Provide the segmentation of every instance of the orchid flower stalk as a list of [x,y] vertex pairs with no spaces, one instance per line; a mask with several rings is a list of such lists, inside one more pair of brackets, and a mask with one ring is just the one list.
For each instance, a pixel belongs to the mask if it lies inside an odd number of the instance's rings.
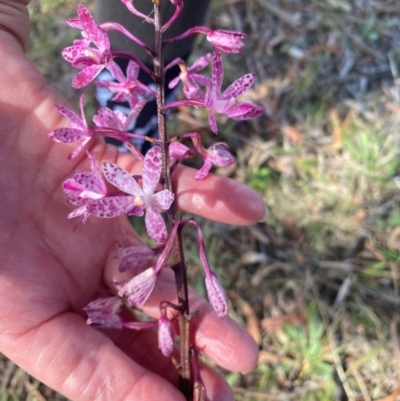
[[[80,101],[81,117],[65,106],[57,106],[58,112],[71,121],[71,126],[59,128],[48,134],[52,140],[72,147],[75,142],[79,145],[72,150],[70,158],[76,158],[94,137],[110,137],[122,141],[131,153],[142,165],[141,175],[134,176],[117,164],[96,160],[96,156],[86,149],[86,154],[90,164],[90,171],[78,171],[62,185],[68,201],[76,207],[66,218],[80,218],[79,223],[88,224],[95,218],[114,218],[122,215],[145,219],[146,231],[156,246],[138,245],[118,249],[119,271],[134,274],[130,279],[115,284],[118,289],[113,297],[94,300],[86,306],[87,324],[108,329],[158,329],[160,357],[172,357],[176,352],[175,337],[179,336],[179,360],[176,364],[180,380],[180,389],[187,400],[205,401],[207,393],[200,375],[197,350],[191,332],[191,322],[198,312],[190,309],[185,258],[182,240],[182,228],[188,224],[194,225],[198,233],[199,260],[204,270],[206,288],[209,300],[219,318],[224,319],[228,310],[227,297],[216,275],[210,267],[200,226],[192,219],[184,221],[177,215],[176,192],[172,179],[172,174],[177,165],[187,158],[200,155],[205,162],[195,175],[196,180],[206,179],[213,166],[224,167],[232,165],[236,161],[225,142],[217,142],[207,148],[202,145],[202,137],[195,131],[176,136],[167,134],[167,110],[180,106],[208,108],[210,128],[217,135],[217,114],[223,114],[232,119],[241,120],[258,116],[264,112],[261,107],[247,101],[241,102],[239,98],[248,90],[255,80],[255,74],[247,74],[236,80],[221,93],[223,78],[223,62],[221,53],[240,53],[246,34],[203,27],[194,27],[174,38],[165,40],[164,34],[179,16],[184,5],[184,0],[152,0],[155,8],[151,18],[135,8],[131,0],[121,0],[129,12],[154,26],[155,43],[149,45],[134,37],[126,28],[115,22],[97,23],[84,5],[78,5],[76,18],[66,21],[70,26],[81,31],[82,38],[63,50],[62,55],[75,68],[79,70],[71,85],[77,89],[88,85],[105,69],[112,75],[113,81],[98,80],[95,85],[111,92],[115,102],[128,101],[131,111],[127,114],[101,107],[94,116],[92,124],[85,115],[83,94]],[[163,268],[174,271],[177,294],[177,305],[165,300],[160,303],[159,321],[141,322],[126,320],[125,310],[142,309],[155,289],[157,280]],[[214,50],[188,66],[185,61],[179,58],[164,66],[164,47],[176,41],[198,33],[204,34]],[[130,128],[147,101],[156,98],[157,106],[158,138],[144,137]],[[154,61],[152,70],[133,54],[113,49],[107,33],[114,29],[148,51]],[[165,72],[174,66],[180,67],[180,73],[168,86],[175,87],[181,80],[186,99],[165,104]],[[168,21],[162,21],[161,1],[170,1],[176,8]],[[140,138],[154,145],[145,155],[130,141]],[[140,69],[155,81],[151,89],[138,80]],[[115,59],[122,57],[129,61],[124,73]],[[192,149],[180,142],[185,139],[191,139]],[[174,310],[171,318],[167,313],[167,308]],[[173,322],[176,318],[178,325],[177,333]],[[211,75],[206,69],[211,63]]]

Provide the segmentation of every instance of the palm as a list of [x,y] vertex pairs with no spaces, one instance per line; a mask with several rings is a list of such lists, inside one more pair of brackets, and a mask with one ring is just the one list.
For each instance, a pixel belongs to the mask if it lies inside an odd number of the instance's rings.
[[[73,231],[74,223],[65,218],[71,210],[60,188],[61,183],[77,169],[88,169],[88,164],[83,157],[71,161],[66,158],[72,149],[67,146],[53,143],[46,135],[63,122],[54,105],[61,102],[51,90],[47,89],[40,74],[26,59],[11,37],[6,36],[0,51],[7,55],[7,68],[0,76],[0,160],[2,204],[0,212],[0,251],[3,256],[0,266],[0,350],[26,369],[73,399],[91,400],[98,399],[153,399],[151,391],[161,400],[180,399],[175,390],[162,379],[157,380],[143,366],[173,382],[176,375],[167,361],[160,357],[152,335],[121,332],[106,335],[86,325],[81,311],[83,306],[106,288],[103,281],[104,267],[109,252],[116,242],[124,242],[129,228],[125,219],[105,220],[90,218],[88,223]],[[204,338],[214,335],[218,338],[218,327],[222,329],[226,341],[226,330],[232,331],[232,347],[238,342],[248,341],[248,348],[231,358],[224,350],[214,351],[211,345],[206,352],[226,368],[247,370],[254,361],[254,350],[249,339],[229,321],[221,323],[204,306],[205,314],[203,321],[208,319],[209,324],[202,334]],[[192,173],[182,172],[181,177],[182,186],[181,207],[194,212],[202,209],[202,214],[210,214],[198,201],[194,202],[194,190],[187,194],[191,184],[186,184],[185,176],[193,177]],[[238,216],[241,205],[234,206],[219,214],[220,220],[244,223],[260,217],[260,202],[257,198],[258,210],[247,211],[248,216]],[[97,143],[94,150],[96,157],[116,161],[117,153],[103,143]],[[204,374],[214,384],[214,393],[219,394],[224,384],[211,373]],[[203,198],[211,201],[216,209],[223,207],[207,192],[206,183],[196,187],[204,189]],[[132,161],[126,156],[122,156],[119,161],[128,166]],[[130,240],[135,241],[134,234],[130,233]],[[216,341],[215,350],[222,346]],[[208,182],[215,185],[213,177]],[[221,185],[233,185],[223,181]],[[152,351],[155,357],[148,357]],[[141,377],[140,383],[133,385]]]

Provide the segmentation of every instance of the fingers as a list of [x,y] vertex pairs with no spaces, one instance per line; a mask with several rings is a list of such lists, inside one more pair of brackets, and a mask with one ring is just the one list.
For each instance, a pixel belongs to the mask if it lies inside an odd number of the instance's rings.
[[17,341],[12,341],[5,349],[8,356],[23,368],[42,381],[71,399],[78,401],[108,401],[112,400],[125,401],[131,400],[140,401],[156,400],[161,401],[184,401],[182,394],[168,382],[162,378],[138,365],[116,346],[103,333],[85,324],[83,318],[71,313],[64,313],[19,337]]
[[252,189],[240,183],[222,176],[211,174],[204,179],[198,181],[194,178],[196,170],[186,167],[179,167],[173,175],[174,184],[178,186],[177,194],[178,196],[178,206],[181,210],[201,216],[218,222],[236,225],[244,225],[256,223],[264,218],[266,209],[261,197]]

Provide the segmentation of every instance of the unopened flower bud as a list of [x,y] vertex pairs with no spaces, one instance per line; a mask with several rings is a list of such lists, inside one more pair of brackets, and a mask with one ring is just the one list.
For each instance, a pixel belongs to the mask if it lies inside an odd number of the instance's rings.
[[208,298],[216,313],[221,320],[226,316],[227,312],[227,297],[225,292],[218,280],[217,276],[211,271],[206,272],[205,282]]
[[165,357],[170,357],[173,351],[174,343],[174,339],[176,335],[175,329],[170,320],[163,314],[161,314],[158,324],[158,344],[159,348]]

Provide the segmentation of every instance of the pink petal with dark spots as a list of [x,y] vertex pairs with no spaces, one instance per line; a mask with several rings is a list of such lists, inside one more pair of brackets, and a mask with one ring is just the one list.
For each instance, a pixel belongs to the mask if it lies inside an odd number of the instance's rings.
[[213,97],[215,98],[219,95],[223,80],[223,67],[222,58],[220,52],[216,49],[213,54],[212,71],[212,87]]
[[93,80],[95,79],[97,75],[101,72],[104,67],[104,65],[99,65],[95,64],[84,69],[78,73],[78,74],[73,80],[72,86],[76,89],[82,88],[83,87],[87,85]]
[[226,112],[227,116],[233,119],[238,121],[247,119],[257,117],[263,114],[264,114],[264,109],[262,107],[254,105],[254,104],[250,102],[246,102],[232,107]]
[[94,157],[93,156],[89,151],[86,151],[86,153],[89,159],[90,159],[91,169],[93,175],[98,182],[99,188],[100,186],[101,192],[98,193],[101,193],[106,194],[107,192],[107,188],[99,168]]
[[211,86],[207,86],[206,88],[205,99],[204,97],[205,107],[208,108],[211,112],[214,108],[214,103],[217,99],[213,94],[212,88]]
[[157,193],[152,196],[151,207],[154,208],[159,211],[167,211],[170,207],[172,203],[174,200],[174,194],[170,191],[166,189],[161,191]]
[[93,121],[97,127],[101,127],[110,128],[121,131],[123,130],[123,126],[126,120],[126,116],[120,112],[115,112],[108,108],[103,107],[99,109],[97,114],[93,117]]
[[127,69],[127,81],[129,81],[136,80],[138,77],[140,69],[139,65],[133,62],[134,61],[129,61]]
[[74,128],[78,128],[86,129],[86,128],[81,118],[73,111],[63,106],[56,105],[56,109],[65,117],[71,120],[73,124],[75,124]]
[[99,58],[95,58],[94,56],[96,55],[93,55],[93,57],[89,57],[85,55],[86,56],[78,57],[70,64],[75,68],[78,69],[84,69],[88,67],[90,67],[94,65],[99,65]]
[[79,57],[81,57],[85,56],[85,51],[87,47],[81,46],[71,46],[64,49],[63,50],[61,54],[65,60],[71,63],[76,59]]
[[152,267],[151,267],[134,277],[119,290],[118,295],[121,297],[126,296],[128,303],[131,307],[135,306],[141,308],[148,298],[153,290],[157,279],[157,275]]
[[152,249],[145,246],[130,246],[132,247],[122,248],[118,251],[118,257],[123,259],[119,267],[119,271],[123,272],[129,269],[134,269],[138,270],[146,267],[155,254],[155,253]]
[[[111,218],[119,216],[125,214],[134,214],[138,215],[140,211],[134,203],[132,197],[126,196],[112,196],[93,201],[88,205],[88,211],[92,214],[98,217],[105,218]],[[142,208],[141,210],[143,215]]]
[[218,129],[216,120],[213,112],[210,109],[209,115],[208,117],[211,130],[216,134],[218,134]]
[[134,196],[143,196],[143,191],[139,185],[133,177],[126,171],[121,168],[117,165],[109,162],[103,162],[103,171],[107,180],[113,185],[119,189],[123,192],[130,194]]
[[75,179],[71,178],[63,182],[62,187],[63,191],[69,195],[78,195],[84,190],[83,186],[77,183]]
[[246,74],[232,83],[224,92],[221,96],[220,99],[225,99],[236,98],[247,91],[253,84],[255,79],[255,74]]
[[53,133],[49,134],[50,137],[57,142],[69,143],[73,143],[81,140],[89,136],[87,129],[71,128],[58,128],[53,131]]
[[74,178],[78,184],[82,185],[86,191],[92,192],[94,194],[88,194],[85,196],[93,199],[97,199],[102,196],[105,196],[107,192],[103,182],[99,180],[90,172],[79,171],[75,173]]
[[70,18],[72,19],[67,19],[66,22],[68,25],[74,28],[82,29],[82,25],[80,19],[78,18]]
[[142,174],[143,184],[143,192],[148,195],[153,194],[156,187],[159,182],[161,174],[162,164],[162,154],[160,146],[153,146],[147,153],[144,159]]
[[240,53],[244,47],[244,43],[241,41],[247,36],[240,32],[229,31],[223,30],[216,30],[210,32],[207,36],[207,40],[215,47],[227,53],[235,54],[236,53]]
[[212,58],[212,53],[209,53],[201,57],[193,63],[193,64],[189,69],[190,72],[195,72],[199,71],[203,69],[208,65]]
[[165,223],[163,218],[161,214],[151,208],[147,208],[145,218],[145,222],[147,231],[149,236],[156,242],[160,244],[164,244],[167,239],[167,231]]
[[110,48],[110,43],[106,32],[102,29],[100,27],[95,21],[88,10],[82,4],[78,4],[77,10],[78,16],[81,22],[82,28],[85,32],[87,36],[87,39],[91,40],[99,49],[104,50]]
[[183,81],[183,89],[185,96],[189,99],[201,98],[203,97],[203,93],[194,79],[190,75],[186,75],[188,76]]
[[125,82],[126,80],[124,75],[121,69],[115,61],[112,60],[108,63],[107,68],[107,69],[117,81],[121,82]]
[[69,220],[76,217],[81,216],[86,213],[87,209],[86,205],[81,207],[77,209],[76,209],[67,216]]

